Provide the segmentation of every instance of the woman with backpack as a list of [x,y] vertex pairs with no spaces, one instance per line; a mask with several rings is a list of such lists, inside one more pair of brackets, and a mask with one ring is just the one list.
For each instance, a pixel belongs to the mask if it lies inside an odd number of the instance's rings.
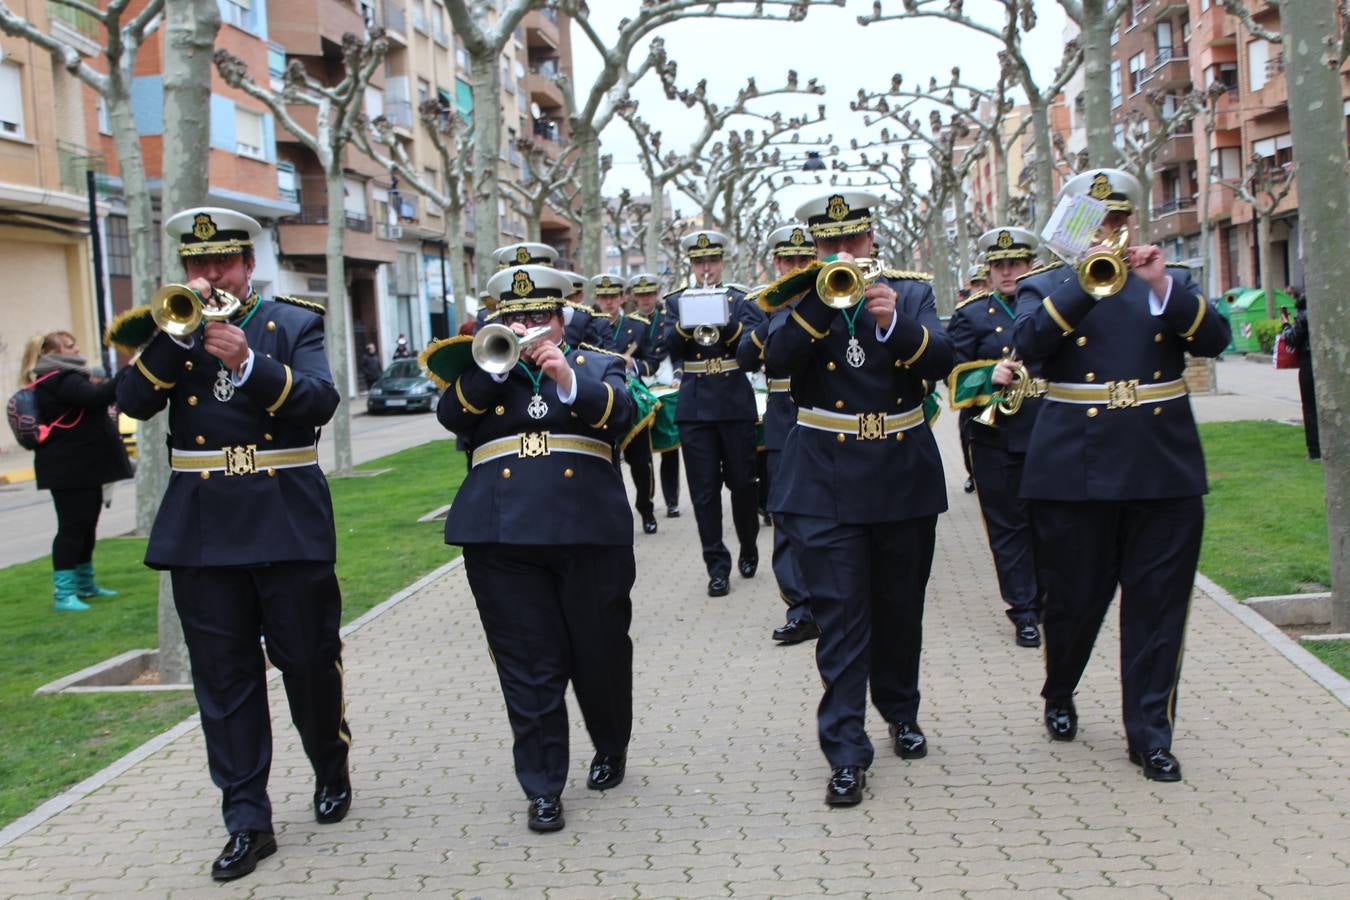
[[57,532],[52,545],[54,611],[88,611],[87,598],[115,596],[116,592],[97,586],[92,560],[98,520],[103,502],[103,485],[132,476],[127,454],[108,411],[115,398],[115,381],[109,380],[96,384],[72,334],[60,330],[30,339],[24,354],[22,384],[30,386],[37,400],[38,442],[34,453],[37,488],[50,490],[57,515]]

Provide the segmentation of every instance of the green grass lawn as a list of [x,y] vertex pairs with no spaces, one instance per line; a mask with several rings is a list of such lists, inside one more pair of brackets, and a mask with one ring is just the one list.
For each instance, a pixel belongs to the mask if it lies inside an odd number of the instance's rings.
[[1329,585],[1330,579],[1324,484],[1321,465],[1306,460],[1302,429],[1266,420],[1201,424],[1200,429],[1207,463],[1210,491],[1206,501],[1206,518],[1200,570],[1238,598],[1306,592],[1310,584]]
[[[48,682],[131,649],[156,647],[157,573],[142,566],[145,539],[127,538],[100,541],[94,557],[101,583],[122,593],[112,600],[94,601],[94,611],[58,615],[51,611],[50,557],[0,569],[0,646],[11,647],[0,662],[0,827],[196,711],[191,693],[62,695],[34,697],[33,690]],[[464,474],[464,459],[451,440],[439,440],[366,463],[357,469],[391,468],[383,475],[330,480],[337,526],[338,572],[344,599],[344,622],[357,616],[459,553],[442,542],[442,523],[416,523],[418,517],[451,500]]]
[[1301,646],[1317,657],[1344,677],[1350,678],[1350,640],[1338,640],[1334,641],[1307,641],[1301,642]]

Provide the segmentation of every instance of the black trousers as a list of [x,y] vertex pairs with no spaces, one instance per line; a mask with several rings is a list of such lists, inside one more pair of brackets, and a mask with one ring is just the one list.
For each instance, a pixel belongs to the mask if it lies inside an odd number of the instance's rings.
[[678,423],[691,495],[706,568],[710,577],[729,577],[731,570],[731,556],[722,539],[722,513],[721,490],[724,483],[730,491],[733,521],[742,554],[755,555],[759,523],[755,467],[755,424],[753,420]]
[[90,488],[52,489],[51,493],[57,517],[57,531],[52,544],[52,564],[54,570],[67,570],[92,560],[96,539],[96,529],[102,507],[102,487]]
[[816,661],[825,690],[817,711],[820,746],[831,766],[871,766],[874,753],[864,723],[869,682],[874,706],[888,722],[916,722],[920,703],[919,676],[924,600],[935,546],[936,516],[872,525],[845,525],[819,517],[783,514],[783,525],[797,553],[814,617],[822,632],[816,647]]
[[652,515],[654,507],[655,476],[651,440],[651,428],[646,428],[629,442],[623,453],[623,458],[628,465],[636,491],[635,507],[641,516],[646,517]]
[[1018,496],[1026,454],[1009,452],[998,446],[972,441],[970,451],[974,477],[1001,593],[1008,618],[1018,625],[1036,623],[1039,619],[1041,593],[1037,568],[1034,531],[1029,503]]
[[178,568],[171,571],[175,603],[184,630],[212,779],[222,792],[222,812],[227,830],[272,830],[271,804],[266,791],[273,746],[261,638],[265,639],[267,657],[281,671],[292,718],[319,785],[339,785],[346,777],[351,734],[346,721],[339,631],[341,610],[340,591],[332,562],[294,561],[247,567]]
[[1171,746],[1186,623],[1203,531],[1204,504],[1200,496],[1176,499],[1105,502],[1032,501],[1033,516],[1047,589],[1043,616],[1047,673],[1041,695],[1050,701],[1071,697],[1089,660],[1101,623],[1119,584],[1121,595],[1120,611],[1122,702],[1128,746],[1141,752]]
[[631,590],[636,575],[632,546],[536,545],[481,544],[464,546],[466,572],[499,676],[514,738],[513,752],[517,778],[527,797],[561,794],[566,783],[569,760],[569,718],[564,696],[570,679],[589,734],[597,753],[625,754],[632,730],[632,645],[628,633],[632,615]]
[[[780,595],[787,607],[786,621],[812,621],[811,609],[798,562],[797,554],[782,525],[782,514],[773,514],[774,528],[772,558],[772,567],[779,589]],[[766,461],[766,481],[774,477],[781,462],[781,450],[767,450],[762,454]]]
[[757,509],[762,515],[767,514],[767,503],[769,483],[768,466],[768,451],[763,448],[757,448],[756,455],[757,499]]
[[680,456],[678,450],[670,450],[661,454],[660,475],[663,497],[667,507],[678,507],[680,499]]
[[1320,457],[1320,441],[1314,378],[1312,366],[1308,363],[1300,365],[1298,377],[1306,445],[1309,455],[1314,458]]

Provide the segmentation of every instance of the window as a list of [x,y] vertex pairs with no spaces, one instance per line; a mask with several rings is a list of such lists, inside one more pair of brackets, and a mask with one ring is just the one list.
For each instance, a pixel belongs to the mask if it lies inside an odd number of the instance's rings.
[[97,125],[99,133],[105,135],[111,135],[111,130],[109,116],[106,99],[100,95],[96,100],[96,111]]
[[252,0],[226,0],[226,2],[218,4],[220,8],[222,24],[229,24],[244,30],[251,30],[251,10]]
[[266,158],[263,135],[263,118],[261,114],[238,107],[235,108],[236,151],[239,155],[261,160]]
[[426,79],[418,78],[417,83],[417,92],[419,108],[423,104],[430,98],[430,84]]
[[284,200],[298,204],[300,201],[299,180],[293,165],[285,162],[278,162],[277,170],[278,195]]
[[1164,63],[1173,56],[1172,25],[1169,21],[1160,21],[1155,28],[1155,38],[1158,63]]
[[1146,72],[1146,58],[1145,53],[1141,52],[1129,58],[1129,83],[1131,95],[1137,94],[1142,88],[1147,79]]
[[435,190],[440,191],[440,180],[438,170],[432,167],[425,167],[423,171],[423,178],[428,185]]
[[1230,90],[1236,89],[1238,84],[1238,76],[1236,63],[1220,63],[1205,70],[1206,88],[1217,82],[1221,83]]
[[365,220],[367,213],[366,193],[365,184],[361,180],[349,177],[344,177],[344,209],[348,215],[348,218],[357,217]]
[[1220,179],[1230,181],[1238,181],[1241,177],[1241,150],[1238,146],[1214,149],[1210,156],[1210,180]]
[[1120,30],[1118,25],[1110,32],[1110,44],[1112,47],[1116,46],[1119,40],[1119,34]]
[[1254,91],[1262,89],[1268,80],[1268,67],[1270,55],[1270,43],[1265,40],[1257,40],[1248,44],[1248,62],[1249,84],[1250,90]]
[[461,69],[467,74],[471,73],[472,69],[471,59],[463,43],[457,40],[455,48],[455,58],[457,67]]
[[1136,13],[1133,2],[1127,2],[1123,14],[1123,20],[1126,30],[1134,28],[1136,24]]
[[458,78],[456,80],[456,108],[465,120],[471,119],[473,107],[473,97],[472,88],[470,84]]
[[129,277],[131,273],[131,254],[127,219],[123,216],[108,216],[105,221],[105,237],[106,251],[105,256],[109,277]]
[[1112,107],[1115,108],[1120,106],[1122,102],[1121,68],[1119,60],[1112,62],[1110,70],[1110,86]]
[[372,120],[384,114],[384,91],[376,86],[367,85],[364,94],[364,112],[367,117]]
[[0,62],[0,136],[18,138],[24,137],[23,98],[21,87],[20,70],[18,66],[10,63]]

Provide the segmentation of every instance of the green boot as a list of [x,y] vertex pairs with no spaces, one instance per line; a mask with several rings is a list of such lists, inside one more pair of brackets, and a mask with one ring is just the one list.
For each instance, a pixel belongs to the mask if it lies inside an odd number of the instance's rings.
[[98,586],[95,580],[93,565],[90,561],[80,564],[73,570],[77,580],[76,593],[79,598],[85,599],[93,597],[112,597],[117,596],[118,592]]
[[53,574],[54,592],[54,611],[85,611],[92,608],[80,600],[76,592],[77,579],[76,570],[55,570]]

